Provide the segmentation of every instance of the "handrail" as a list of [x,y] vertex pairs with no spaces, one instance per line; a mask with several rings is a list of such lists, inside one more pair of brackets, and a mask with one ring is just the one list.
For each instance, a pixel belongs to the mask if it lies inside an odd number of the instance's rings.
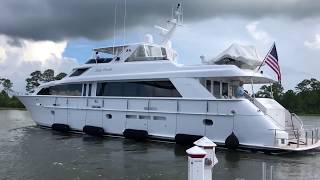
[[304,124],[303,123],[299,116],[298,117],[295,113],[291,113],[291,116],[296,118],[296,119],[300,125],[300,129],[303,129]]
[[[296,129],[289,130],[273,129],[267,129],[270,130],[275,131],[274,136],[274,141],[275,145],[277,141],[279,139],[284,139],[289,141],[290,140],[296,140],[297,146],[298,148],[300,144],[300,141],[303,139],[305,139],[305,142],[303,144],[307,146],[311,139],[311,144],[309,145],[313,145],[314,143],[318,143],[319,139],[319,130],[320,129],[316,128],[313,129],[308,130],[304,129],[300,130]],[[277,138],[277,131],[287,132],[287,133],[291,131],[297,133],[297,135],[295,139],[293,138]],[[308,138],[308,132],[311,132],[311,138]],[[305,133],[305,137],[301,137],[299,136],[304,135]]]

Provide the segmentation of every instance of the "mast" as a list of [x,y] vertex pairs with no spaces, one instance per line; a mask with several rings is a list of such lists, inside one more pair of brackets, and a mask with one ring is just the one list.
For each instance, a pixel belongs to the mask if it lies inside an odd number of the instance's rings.
[[181,5],[180,2],[177,6],[175,11],[171,20],[167,21],[168,25],[172,26],[168,29],[161,27],[156,25],[155,28],[159,30],[160,30],[160,34],[163,38],[162,42],[160,42],[164,45],[165,45],[169,42],[177,27],[178,26],[182,26],[183,14],[183,10]]

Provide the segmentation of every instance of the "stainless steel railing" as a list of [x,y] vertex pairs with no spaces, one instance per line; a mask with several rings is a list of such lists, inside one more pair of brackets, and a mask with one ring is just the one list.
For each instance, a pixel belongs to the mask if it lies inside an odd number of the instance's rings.
[[[288,141],[288,145],[292,144],[296,144],[296,147],[299,148],[301,144],[302,145],[306,145],[304,146],[312,145],[319,142],[319,129],[317,128],[312,128],[314,129],[310,129],[296,130],[298,129],[291,130],[273,129],[268,129],[274,131],[274,145],[279,145],[278,142],[279,139],[283,139]],[[292,132],[293,132],[297,135],[293,138],[290,138],[288,135],[288,138],[278,138],[276,133],[280,131],[289,133]]]

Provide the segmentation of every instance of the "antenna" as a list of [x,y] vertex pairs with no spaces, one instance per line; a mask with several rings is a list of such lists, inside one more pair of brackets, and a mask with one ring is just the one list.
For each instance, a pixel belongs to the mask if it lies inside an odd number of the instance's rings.
[[160,35],[163,36],[163,40],[162,42],[163,44],[167,44],[171,38],[176,29],[177,26],[182,26],[182,24],[181,24],[183,19],[182,14],[183,16],[181,4],[179,2],[173,14],[173,18],[171,20],[167,21],[167,24],[168,28],[164,28],[159,26],[155,26],[159,31],[160,29]]
[[184,17],[183,8],[181,5],[181,23],[182,25],[184,21]]
[[174,17],[174,6],[172,6],[172,7],[171,11],[172,9],[171,15],[171,19],[175,18]]
[[124,46],[126,42],[126,0],[124,0],[124,25],[123,29],[124,27],[123,31],[124,35],[123,33],[124,38],[123,43],[123,51],[124,53],[125,46]]
[[113,46],[113,56],[115,53],[115,47],[114,49],[115,45],[115,43],[116,39],[115,41],[116,35],[116,26],[117,22],[116,24],[117,20],[117,0],[115,0],[115,4],[114,19],[114,31]]

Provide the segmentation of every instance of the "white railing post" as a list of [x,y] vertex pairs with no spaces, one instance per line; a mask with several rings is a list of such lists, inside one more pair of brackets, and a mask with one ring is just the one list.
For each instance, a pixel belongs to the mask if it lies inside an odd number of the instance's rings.
[[312,129],[311,134],[311,144],[314,144],[314,129]]
[[202,148],[195,146],[187,150],[186,151],[188,155],[188,180],[205,180],[204,177],[204,159],[207,154]]
[[305,145],[308,145],[308,133],[309,132],[305,131]]
[[264,162],[262,162],[262,180],[266,180],[266,163]]
[[318,132],[318,128],[316,128],[315,132],[316,130],[315,134],[316,132],[316,143],[318,143],[319,138],[318,134],[319,136]]

